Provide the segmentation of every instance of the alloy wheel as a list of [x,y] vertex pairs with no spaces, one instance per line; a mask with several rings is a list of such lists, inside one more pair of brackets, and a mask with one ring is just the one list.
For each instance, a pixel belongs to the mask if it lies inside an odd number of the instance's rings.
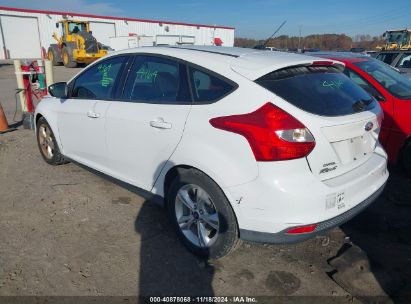
[[54,154],[54,142],[52,136],[51,130],[50,129],[47,125],[43,124],[41,124],[39,128],[38,138],[42,154],[48,159],[52,159]]
[[193,244],[201,248],[207,248],[213,245],[218,238],[219,224],[219,219],[217,211],[211,198],[207,192],[197,185],[191,184],[187,184],[180,188],[175,199],[175,215],[180,229],[184,236]]

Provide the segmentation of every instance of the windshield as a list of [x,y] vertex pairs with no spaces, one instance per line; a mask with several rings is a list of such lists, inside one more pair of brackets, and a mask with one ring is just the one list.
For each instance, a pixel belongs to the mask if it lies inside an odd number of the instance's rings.
[[367,93],[336,68],[329,66],[300,66],[287,68],[270,73],[255,81],[288,102],[307,112],[324,116],[339,116],[348,115],[372,109],[375,105],[375,100]]
[[411,81],[387,65],[380,62],[374,59],[360,62],[353,63],[374,78],[375,80],[394,96],[401,99],[411,99]]
[[86,31],[86,24],[84,23],[70,22],[68,25],[69,29],[69,33],[77,33],[81,31]]
[[403,33],[401,32],[390,32],[387,34],[388,38],[387,36],[387,41],[390,43],[400,43],[402,39]]

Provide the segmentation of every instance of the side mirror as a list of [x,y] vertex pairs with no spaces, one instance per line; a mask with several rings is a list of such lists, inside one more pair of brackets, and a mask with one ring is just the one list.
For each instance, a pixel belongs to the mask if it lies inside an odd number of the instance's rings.
[[49,86],[48,90],[51,96],[58,98],[64,99],[68,97],[68,87],[66,82],[58,82]]
[[56,28],[59,28],[59,23],[56,23]]

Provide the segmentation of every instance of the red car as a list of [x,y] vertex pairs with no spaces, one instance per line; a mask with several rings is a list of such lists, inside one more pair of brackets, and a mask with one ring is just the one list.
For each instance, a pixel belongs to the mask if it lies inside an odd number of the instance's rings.
[[361,55],[349,53],[314,53],[313,56],[331,59],[343,62],[346,66],[344,73],[371,95],[378,100],[384,112],[384,118],[380,135],[380,141],[385,148],[388,154],[390,163],[397,163],[402,165],[410,177],[411,175],[411,80],[401,74],[391,67],[373,58]]

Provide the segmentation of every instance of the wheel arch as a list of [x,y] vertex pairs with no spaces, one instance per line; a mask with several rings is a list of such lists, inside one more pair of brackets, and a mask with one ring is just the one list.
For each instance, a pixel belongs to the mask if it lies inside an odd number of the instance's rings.
[[44,116],[40,113],[37,113],[35,119],[35,123],[37,127],[37,124],[40,118]]
[[62,144],[60,140],[60,136],[57,122],[57,118],[56,114],[53,110],[48,108],[49,103],[51,105],[52,103],[50,99],[49,101],[47,97],[46,96],[38,105],[35,114],[35,132],[37,132],[37,124],[39,120],[43,117],[46,120],[50,127],[55,137],[56,141],[61,153],[64,153]]
[[168,191],[174,178],[178,176],[181,171],[193,169],[198,171],[204,174],[214,182],[220,189],[228,201],[233,212],[238,229],[240,227],[239,218],[240,214],[237,213],[241,210],[237,209],[239,208],[235,208],[235,204],[233,203],[232,196],[228,193],[224,189],[218,181],[207,173],[200,169],[190,165],[180,164],[169,167],[167,171],[163,174],[161,179],[162,189],[162,195],[164,199],[164,207],[167,208],[166,198],[166,194]]
[[169,162],[166,163],[155,184],[152,190],[152,192],[164,198],[165,199],[168,190],[170,186],[172,181],[182,170],[186,170],[193,169],[201,172],[213,181],[219,187],[226,197],[236,214],[237,210],[234,205],[235,200],[231,194],[225,190],[224,184],[213,174],[208,170],[204,170],[199,168],[198,166],[186,164],[179,164],[177,165]]
[[192,169],[199,170],[196,168],[191,166],[185,165],[177,165],[173,167],[172,167],[168,170],[164,176],[163,187],[163,197],[165,197],[173,180],[175,178],[179,175],[181,171],[186,170]]

